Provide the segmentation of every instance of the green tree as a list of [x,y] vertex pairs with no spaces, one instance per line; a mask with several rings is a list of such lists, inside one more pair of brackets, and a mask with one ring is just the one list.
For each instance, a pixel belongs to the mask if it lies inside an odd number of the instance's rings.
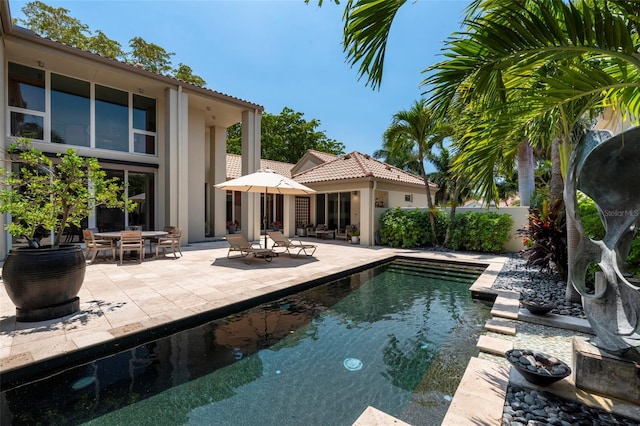
[[102,31],[98,30],[93,34],[87,25],[69,15],[69,10],[62,7],[55,8],[37,0],[32,2],[28,2],[22,9],[26,19],[17,19],[16,21],[40,35],[80,49],[85,50],[109,58],[134,64],[142,64],[147,70],[161,74],[167,75],[189,83],[205,87],[206,81],[193,73],[191,68],[181,63],[174,69],[171,64],[171,59],[174,54],[168,52],[160,46],[147,42],[139,37],[135,37],[130,40],[131,53],[124,52],[120,43],[107,37]]
[[178,66],[173,73],[175,78],[195,85],[203,87],[206,85],[206,81],[200,77],[193,74],[191,67],[181,63],[180,62]]
[[[510,0],[475,0],[469,7],[462,32],[452,35],[446,44],[445,60],[426,69],[428,75],[423,83],[428,86],[435,112],[445,116],[452,102],[468,105],[477,113],[477,120],[466,129],[469,150],[471,155],[458,164],[460,169],[470,164],[477,170],[484,170],[484,186],[481,190],[487,199],[495,199],[496,190],[493,176],[497,165],[521,139],[505,137],[514,131],[563,142],[558,152],[565,168],[571,142],[570,136],[573,126],[585,113],[604,106],[611,106],[640,117],[640,53],[639,30],[640,2],[624,0],[543,0],[514,2]],[[380,2],[373,0],[355,0],[347,3],[345,10],[344,48],[351,65],[359,64],[360,76],[368,76],[367,84],[377,87],[381,81],[387,39],[395,13],[406,2]],[[535,133],[541,126],[551,131],[543,135]]]
[[[379,159],[389,164],[411,173],[418,175],[421,173],[419,161],[417,158],[417,152],[412,148],[413,143],[408,139],[404,141],[392,141],[396,146],[395,148],[390,146],[392,140],[383,140],[383,146],[381,149],[374,151],[373,156],[374,158]],[[407,145],[401,149],[397,147],[403,144]]]
[[21,24],[42,36],[85,50],[87,49],[90,32],[87,24],[82,24],[79,20],[68,15],[69,10],[62,7],[55,8],[37,0],[32,2],[27,3],[22,9],[26,19],[16,19],[15,21]]
[[437,145],[441,145],[442,141],[448,134],[443,132],[439,122],[434,118],[424,99],[420,99],[414,103],[410,109],[397,112],[392,118],[392,122],[383,135],[384,145],[388,147],[391,153],[402,152],[415,152],[420,170],[420,175],[424,181],[427,198],[427,206],[430,213],[430,222],[432,233],[437,236],[433,202],[431,193],[429,177],[425,169],[425,162],[430,161],[433,157],[432,149]]
[[[279,115],[264,113],[261,120],[261,158],[290,163],[295,163],[310,149],[337,155],[344,154],[344,144],[327,137],[324,131],[317,130],[321,123],[318,119],[305,120],[302,113],[293,111],[291,108],[285,107]],[[227,153],[241,154],[241,122],[227,129]]]
[[129,60],[131,63],[143,65],[145,69],[160,74],[168,74],[172,69],[170,58],[175,54],[173,53],[169,53],[163,48],[153,43],[146,42],[145,40],[140,37],[135,37],[130,40],[129,44],[131,51],[129,54]]

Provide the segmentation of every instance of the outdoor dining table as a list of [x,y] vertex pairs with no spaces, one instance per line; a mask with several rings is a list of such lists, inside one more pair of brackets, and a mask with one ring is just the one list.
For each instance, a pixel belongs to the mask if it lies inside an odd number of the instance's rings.
[[[168,235],[168,231],[157,231],[153,230],[151,231],[141,231],[141,235],[144,240],[149,240],[157,238]],[[93,235],[99,238],[119,240],[121,236],[121,231],[113,231],[109,232],[98,232]]]

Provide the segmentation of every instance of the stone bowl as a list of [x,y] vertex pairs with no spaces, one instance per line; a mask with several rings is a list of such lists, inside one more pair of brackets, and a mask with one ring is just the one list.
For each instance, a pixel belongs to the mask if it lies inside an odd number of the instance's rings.
[[571,374],[571,368],[564,362],[552,356],[536,351],[525,349],[513,349],[505,352],[505,357],[520,374],[530,383],[540,386],[547,386],[555,382],[567,377]]
[[544,315],[548,313],[555,308],[555,305],[547,303],[527,300],[521,300],[520,303],[531,313],[535,315]]

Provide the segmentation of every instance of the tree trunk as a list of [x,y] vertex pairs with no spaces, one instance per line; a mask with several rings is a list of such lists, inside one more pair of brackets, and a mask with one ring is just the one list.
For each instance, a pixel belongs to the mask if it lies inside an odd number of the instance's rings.
[[437,236],[436,231],[435,216],[433,210],[433,203],[431,197],[431,193],[429,183],[429,179],[424,166],[424,160],[421,160],[420,164],[422,176],[425,183],[426,194],[427,198],[427,205],[429,217],[431,228],[433,234],[435,245],[439,245]]
[[553,203],[556,200],[563,199],[564,183],[561,167],[560,148],[561,138],[557,137],[552,140],[551,155],[551,180],[549,190],[549,197]]
[[517,152],[518,174],[518,181],[520,201],[520,206],[530,206],[535,184],[535,178],[534,174],[535,170],[533,149],[528,141],[523,141],[519,146]]
[[460,193],[460,186],[459,181],[456,181],[454,193],[451,204],[450,212],[449,217],[449,224],[448,224],[443,245],[446,247],[450,239],[451,234],[453,227],[453,221],[456,211],[456,209]]

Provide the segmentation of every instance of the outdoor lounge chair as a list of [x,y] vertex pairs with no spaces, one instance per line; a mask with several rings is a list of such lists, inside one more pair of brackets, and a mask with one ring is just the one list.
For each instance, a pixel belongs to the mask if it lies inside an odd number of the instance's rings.
[[[316,245],[310,244],[305,244],[299,240],[295,241],[291,240],[286,237],[279,231],[267,232],[267,233],[274,243],[272,248],[280,247],[284,248],[286,253],[293,257],[298,257],[302,251],[306,256],[311,256],[315,253]],[[292,250],[296,250],[295,254],[292,253]]]
[[[228,259],[237,258],[245,258],[245,263],[250,263],[257,257],[263,258],[266,262],[271,262],[274,256],[278,256],[272,249],[264,249],[260,247],[258,243],[251,243],[245,238],[243,234],[239,233],[240,234],[226,234],[225,237],[230,246],[227,256]],[[231,252],[239,252],[239,255],[231,257]],[[258,244],[257,248],[253,244]]]

